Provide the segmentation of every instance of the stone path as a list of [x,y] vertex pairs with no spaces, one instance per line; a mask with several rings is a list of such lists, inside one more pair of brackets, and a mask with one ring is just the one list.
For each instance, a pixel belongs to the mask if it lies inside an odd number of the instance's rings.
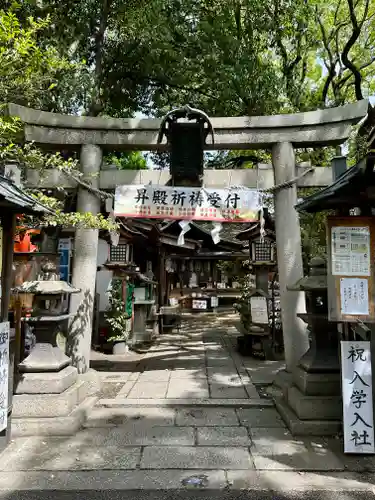
[[254,492],[324,491],[328,489],[374,493],[372,474],[375,470],[374,458],[344,457],[340,440],[309,439],[293,437],[285,427],[271,400],[261,397],[257,388],[271,382],[281,364],[242,358],[234,350],[236,331],[233,326],[233,316],[206,316],[186,319],[179,333],[161,337],[148,352],[117,360],[113,367],[123,370],[102,372],[103,386],[101,397],[89,413],[84,428],[73,436],[24,438],[15,439],[1,457],[0,490],[116,490],[168,490],[203,489],[223,491],[249,489]]
[[280,362],[257,362],[250,358],[242,358],[235,350],[237,331],[234,325],[237,315],[228,313],[223,315],[192,315],[185,319],[179,332],[161,336],[146,354],[132,355],[132,359],[118,359],[115,363],[99,359],[96,365],[103,369],[107,368],[121,373],[103,372],[103,399],[132,400],[168,399],[193,400],[209,399],[216,400],[252,400],[254,404],[264,405],[254,384],[270,384],[278,370],[283,366]]

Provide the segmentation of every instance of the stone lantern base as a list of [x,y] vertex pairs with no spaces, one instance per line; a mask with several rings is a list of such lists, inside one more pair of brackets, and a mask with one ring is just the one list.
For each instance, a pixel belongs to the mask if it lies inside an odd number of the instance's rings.
[[100,389],[100,381],[99,376],[93,369],[82,375],[79,375],[76,368],[71,365],[71,361],[58,346],[54,334],[49,333],[48,342],[42,330],[53,332],[56,322],[44,321],[43,328],[36,332],[37,342],[30,354],[19,366],[19,372],[18,379],[15,383],[15,394],[13,398],[12,427],[12,436],[58,435],[72,435],[82,426],[88,412],[97,401],[95,395]]
[[298,367],[293,374],[280,373],[274,383],[282,392],[282,396],[275,397],[275,403],[279,412],[292,434],[297,435],[322,436],[331,436],[336,434],[341,430],[342,422],[342,403],[340,391],[340,373],[309,373]]
[[[337,434],[342,426],[342,409],[341,380],[337,340],[330,345],[328,340],[329,332],[323,330],[317,334],[310,348],[302,358],[293,373],[280,372],[273,383],[282,390],[282,396],[275,398],[276,407],[292,433],[296,435],[327,436]],[[325,337],[326,346],[323,342],[317,341],[317,336]]]
[[314,258],[310,263],[310,274],[289,288],[292,291],[306,291],[307,313],[297,315],[308,324],[311,340],[309,349],[299,361],[292,374],[280,373],[275,382],[282,390],[283,397],[276,397],[276,405],[278,410],[292,433],[298,435],[324,436],[337,434],[342,426],[342,405],[339,352],[339,335],[337,331],[337,324],[328,321],[327,304],[327,283],[326,264],[324,260],[319,258]]

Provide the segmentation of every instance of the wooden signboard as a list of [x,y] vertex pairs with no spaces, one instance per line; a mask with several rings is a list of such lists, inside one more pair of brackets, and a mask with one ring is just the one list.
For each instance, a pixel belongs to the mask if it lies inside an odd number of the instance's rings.
[[328,269],[328,315],[330,321],[347,322],[355,322],[359,320],[365,323],[375,323],[374,279],[375,265],[375,217],[351,216],[353,217],[328,217],[327,223]]

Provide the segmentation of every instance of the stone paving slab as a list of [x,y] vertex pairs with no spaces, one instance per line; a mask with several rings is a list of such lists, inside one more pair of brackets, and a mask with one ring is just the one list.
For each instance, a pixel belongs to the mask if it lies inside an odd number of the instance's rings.
[[124,446],[100,446],[89,444],[84,444],[73,437],[68,439],[62,438],[49,438],[45,440],[30,438],[28,442],[23,445],[18,452],[10,454],[4,454],[4,460],[1,467],[3,471],[32,470],[57,471],[62,470],[90,470],[135,469],[139,465],[141,453],[141,447],[128,447],[124,453]]
[[138,399],[147,398],[164,398],[166,395],[168,387],[168,382],[166,381],[162,382],[158,382],[152,383],[148,381],[140,382],[138,380],[128,394],[129,398],[140,398]]
[[180,397],[185,398],[209,398],[209,393],[207,381],[204,379],[200,379],[195,381],[189,380],[185,380],[182,384],[180,380],[174,379],[170,381],[167,392],[167,398],[176,398]]
[[259,394],[256,388],[252,383],[248,384],[245,383],[244,386],[249,398],[259,399]]
[[[351,474],[346,472],[314,473],[305,473],[282,471],[229,470],[225,472],[221,470],[144,470],[100,471],[56,471],[52,473],[46,471],[6,472],[0,473],[0,484],[1,498],[14,500],[35,499],[41,500],[53,498],[57,500],[84,498],[85,492],[90,492],[90,499],[122,500],[126,499],[139,500],[178,500],[198,498],[206,500],[279,500],[279,495],[283,495],[280,499],[313,500],[368,500],[375,497],[374,475]],[[204,486],[197,488],[187,486],[189,478],[204,478]]]
[[153,383],[158,382],[162,382],[169,381],[171,374],[171,370],[166,369],[164,370],[147,370],[140,374],[139,379],[138,377],[137,383],[149,382]]
[[189,479],[199,477],[204,478],[202,489],[215,490],[223,490],[227,485],[225,470],[175,470],[144,470],[124,470],[110,471],[106,470],[84,471],[54,471],[54,473],[37,471],[8,472],[0,472],[0,490],[54,490],[54,498],[56,498],[56,490],[70,491],[75,490],[85,490],[89,491],[106,490],[170,490],[189,489]]
[[243,366],[247,369],[248,373],[251,378],[253,383],[262,384],[271,384],[275,378],[277,373],[282,369],[285,368],[285,361],[268,361],[252,359],[247,359],[243,358],[242,361]]
[[247,426],[251,428],[260,427],[270,428],[275,427],[285,427],[284,423],[276,409],[270,408],[250,408],[242,409],[240,408],[236,410],[239,418],[242,425]]
[[[270,490],[275,493],[278,492],[292,492],[323,491],[327,492],[326,500],[332,499],[332,492],[339,491],[343,492],[342,500],[346,500],[350,498],[348,495],[352,492],[366,491],[375,493],[373,476],[364,477],[358,474],[354,474],[347,472],[326,472],[318,473],[308,472],[304,473],[289,471],[255,471],[227,470],[227,479],[231,489],[238,490]],[[277,500],[276,496],[273,500]]]
[[[174,370],[186,368],[188,365],[189,369],[205,369],[206,366],[205,359],[196,360],[198,359],[196,359],[188,361],[186,359],[174,358],[171,362],[171,366]],[[162,369],[163,368],[167,367],[165,365],[161,365]]]
[[[195,436],[194,429],[190,427],[186,427],[164,426],[166,427],[151,426],[146,422],[134,422],[112,430],[106,435],[102,432],[104,442],[103,446],[124,446],[124,452],[125,454],[128,446],[144,446],[148,445],[167,446],[194,446],[195,442]],[[98,432],[104,429],[95,429],[96,435],[96,444],[100,443]]]
[[152,398],[123,398],[117,397],[114,399],[102,399],[97,402],[97,407],[115,408],[116,407],[138,407],[152,406],[167,407],[215,407],[238,408],[265,409],[274,408],[274,403],[272,400],[261,398],[234,399],[194,398]]
[[231,374],[223,373],[219,370],[215,369],[212,373],[211,369],[208,376],[208,380],[210,384],[216,384],[229,387],[243,387],[243,381],[239,374]]
[[85,423],[84,424],[85,427],[118,427],[133,421],[141,422],[146,421],[148,425],[165,426],[170,425],[174,425],[175,421],[175,411],[173,408],[159,407],[151,407],[133,407],[97,408],[93,408],[89,414]]
[[286,454],[275,456],[266,457],[257,455],[253,456],[254,463],[257,470],[276,470],[307,471],[337,471],[344,470],[344,465],[333,453],[319,454],[305,453],[301,452],[293,455],[286,455]]
[[295,454],[305,450],[305,446],[302,438],[294,438],[287,428],[249,428],[250,436],[251,434],[252,446],[251,451],[253,455],[258,455],[271,456],[286,453]]
[[163,447],[151,446],[144,448],[141,463],[141,469],[163,469],[167,468],[188,469],[249,469],[253,468],[253,463],[249,452],[246,448],[224,447]]
[[293,437],[286,429],[268,429],[254,429],[250,430],[252,442],[251,451],[257,469],[264,469],[283,470],[287,469],[296,470],[344,470],[344,463],[327,447],[306,438]]
[[342,438],[318,438],[314,437],[310,442],[315,446],[320,446],[327,447],[337,455],[344,465],[345,469],[349,470],[353,472],[360,472],[365,473],[371,471],[375,471],[375,455],[358,455],[344,454],[344,444]]
[[119,391],[116,396],[116,398],[127,398],[130,392],[133,388],[136,382],[135,380],[132,381],[128,381],[124,384],[123,385]]
[[219,370],[217,366],[214,366],[216,367],[210,366],[207,367],[207,372],[208,378],[209,380],[213,379],[219,375],[222,376],[229,378],[234,377],[238,377],[239,375],[238,371],[234,364],[229,366],[225,366],[221,367],[220,368]]
[[197,428],[197,444],[205,446],[224,446],[245,447],[249,447],[251,444],[251,440],[248,432],[245,427],[225,427],[221,426],[219,427],[201,427]]
[[207,369],[204,368],[200,369],[177,369],[172,371],[170,381],[174,380],[189,379],[193,380],[200,379],[206,379],[207,377],[206,370]]
[[232,387],[224,386],[216,384],[210,384],[210,394],[212,398],[217,398],[222,399],[220,398],[239,399],[245,399],[249,396],[243,387]]
[[133,372],[118,372],[120,373],[107,372],[97,371],[98,376],[99,376],[103,383],[106,382],[115,382],[124,383],[130,379],[134,374]]
[[236,368],[234,362],[224,357],[207,357],[206,359],[206,363],[207,367],[217,367],[217,371],[218,370],[222,367],[224,367],[230,369],[236,370]]
[[[101,428],[87,428],[78,432],[72,437],[64,441],[58,441],[56,445],[80,448],[110,447],[109,448],[123,446],[125,451],[130,446],[160,445],[161,446],[193,446],[195,443],[195,435],[193,427],[160,426],[150,425],[147,421],[137,420],[133,420],[121,426],[114,428],[105,427]],[[27,445],[28,449],[45,449],[46,443],[55,444],[54,440],[48,441],[40,437],[31,438]]]
[[239,426],[239,421],[234,408],[185,408],[177,410],[176,421],[176,426],[196,426],[200,427],[209,426]]

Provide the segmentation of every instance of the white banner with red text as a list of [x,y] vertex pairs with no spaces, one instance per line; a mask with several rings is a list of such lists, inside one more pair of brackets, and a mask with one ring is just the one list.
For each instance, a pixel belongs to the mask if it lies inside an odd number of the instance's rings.
[[179,187],[152,185],[125,185],[116,187],[114,207],[114,215],[118,217],[141,218],[150,218],[178,220],[195,220],[225,222],[252,222],[258,220],[261,207],[261,194],[258,190],[243,188],[234,188],[220,189],[196,187]]

